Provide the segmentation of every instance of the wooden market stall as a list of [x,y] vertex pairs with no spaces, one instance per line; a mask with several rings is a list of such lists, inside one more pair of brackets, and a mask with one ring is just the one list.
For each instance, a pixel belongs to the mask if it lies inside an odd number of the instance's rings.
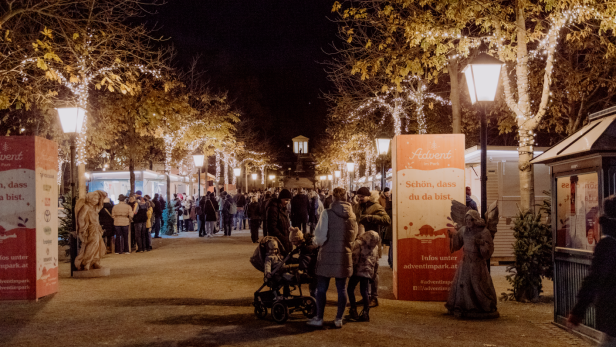
[[[577,293],[585,276],[588,274],[595,246],[603,233],[597,219],[602,213],[601,200],[616,193],[616,106],[589,116],[589,123],[581,129],[534,159],[533,164],[547,164],[551,169],[552,202],[552,226],[554,241],[553,253],[554,267],[554,320],[557,324],[564,325],[568,314],[575,304]],[[600,334],[596,329],[595,309],[591,307],[577,332],[598,340]]]

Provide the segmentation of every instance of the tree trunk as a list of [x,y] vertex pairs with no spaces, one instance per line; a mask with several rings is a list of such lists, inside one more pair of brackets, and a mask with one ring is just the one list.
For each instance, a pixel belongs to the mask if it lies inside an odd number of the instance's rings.
[[534,187],[534,174],[533,165],[529,163],[533,158],[533,153],[531,147],[526,146],[518,148],[519,154],[519,160],[518,164],[520,183],[520,211],[525,212],[530,210],[534,211],[535,200]]
[[461,108],[460,101],[459,70],[458,58],[454,58],[449,60],[450,90],[450,96],[452,107],[452,133],[457,134],[461,133]]
[[86,185],[85,168],[85,164],[82,163],[78,165],[77,175],[78,173],[78,198],[85,198],[86,193]]
[[134,194],[135,192],[135,181],[134,164],[134,160],[132,156],[132,154],[129,159],[129,164],[130,182],[130,186],[131,194]]

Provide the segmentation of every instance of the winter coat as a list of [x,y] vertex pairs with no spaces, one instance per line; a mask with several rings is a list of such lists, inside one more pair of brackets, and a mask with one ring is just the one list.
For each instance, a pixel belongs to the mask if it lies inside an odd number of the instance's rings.
[[333,201],[333,199],[332,195],[328,195],[325,199],[323,203],[325,209],[329,209]]
[[147,215],[146,228],[150,229],[153,225],[152,221],[153,212],[153,208],[149,205],[147,211]]
[[[270,203],[273,199],[274,198],[270,198],[268,199],[264,199],[261,203],[261,214],[262,218],[266,221],[267,219],[267,215],[266,213]],[[265,222],[262,227],[263,229],[263,234],[264,236],[268,236],[267,229],[267,222]]]
[[105,202],[102,209],[99,212],[99,222],[105,232],[104,235],[106,237],[113,236],[115,232],[114,220],[111,214],[113,209],[113,206],[111,202]]
[[163,210],[160,202],[158,199],[154,199],[153,201],[154,205],[153,211],[155,219],[156,218],[161,218],[162,216]]
[[266,212],[267,236],[277,237],[284,247],[284,255],[285,255],[292,250],[292,245],[289,239],[289,233],[290,223],[286,208],[283,204],[281,200],[276,198],[277,199],[271,199]]
[[133,210],[130,205],[122,201],[118,203],[120,204],[115,205],[111,211],[114,222],[114,226],[129,226],[130,222],[134,215]]
[[364,225],[365,230],[372,230],[378,232],[380,231],[379,227],[381,226],[386,227],[391,225],[391,220],[385,210],[380,204],[370,201],[366,203],[357,204],[353,208],[353,212],[355,213],[358,223]]
[[317,213],[319,206],[319,198],[315,196],[316,197],[314,197],[310,199],[309,210],[309,222],[312,223],[317,223],[318,221],[318,213]]
[[595,248],[589,274],[583,281],[577,296],[577,303],[572,311],[572,315],[582,318],[590,304],[594,303],[596,315],[597,329],[612,337],[616,337],[616,219],[604,217],[600,217],[600,221],[604,235]]
[[248,205],[247,210],[247,215],[250,220],[259,220],[262,218],[261,213],[261,208],[259,203],[257,202],[252,202]]
[[234,199],[229,195],[228,194],[225,200],[224,199],[223,209],[223,213],[229,215],[233,215],[229,212],[231,212],[231,207],[234,202]]
[[234,197],[234,199],[238,208],[239,211],[240,207],[242,211],[244,208],[247,204],[246,198],[243,194],[239,193]]
[[297,225],[301,223],[308,223],[309,198],[304,194],[300,193],[295,196],[291,199],[291,219],[294,225]]
[[375,231],[369,230],[357,236],[357,238],[354,242],[352,251],[353,267],[353,276],[363,277],[372,279],[375,271],[378,260],[378,252],[379,236]]
[[315,229],[315,242],[320,247],[317,260],[316,271],[316,275],[331,278],[348,278],[353,274],[352,251],[352,245],[357,235],[358,227],[357,222],[350,203],[335,201],[331,206],[329,210],[323,212]]
[[195,207],[191,202],[189,211],[190,219],[192,220],[196,220],[196,209]]
[[208,201],[207,199],[204,205],[205,218],[205,222],[206,221],[212,222],[217,220],[216,216],[216,212],[217,212],[219,208],[218,203],[215,198],[210,198]]
[[[393,226],[391,223],[389,226],[385,227],[385,229],[382,236],[382,241],[387,244],[391,246],[391,242],[393,237]],[[391,220],[392,220],[392,214],[393,204],[390,198],[386,202],[385,208],[386,212]]]

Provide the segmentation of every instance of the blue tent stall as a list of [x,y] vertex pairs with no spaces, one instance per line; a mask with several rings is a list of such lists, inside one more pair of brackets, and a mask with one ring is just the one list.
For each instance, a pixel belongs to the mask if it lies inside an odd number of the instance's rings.
[[[117,203],[120,194],[128,195],[130,191],[130,171],[98,171],[88,173],[89,179],[88,191],[102,190],[106,192],[111,200]],[[167,175],[149,170],[134,171],[135,177],[135,191],[142,191],[143,195],[148,195],[154,198],[154,194],[159,194],[166,198],[167,188]],[[184,193],[188,192],[189,178],[172,174],[170,174],[171,190],[172,194],[177,192]]]
[[[588,274],[595,246],[603,234],[597,218],[603,213],[601,201],[605,198],[616,193],[616,106],[589,116],[589,123],[581,129],[535,158],[533,164],[542,163],[551,167],[552,206],[552,226],[554,242],[553,250],[554,272],[554,322],[564,327],[567,316],[575,304],[577,293],[585,276]],[[596,328],[595,310],[591,306],[577,332],[597,341],[600,335]]]

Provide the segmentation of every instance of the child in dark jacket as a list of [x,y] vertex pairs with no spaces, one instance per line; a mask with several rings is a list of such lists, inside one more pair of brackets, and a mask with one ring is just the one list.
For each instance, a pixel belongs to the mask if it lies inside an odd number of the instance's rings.
[[310,278],[309,287],[310,294],[314,297],[316,289],[316,277],[315,273],[318,251],[318,247],[313,242],[314,235],[309,233],[304,236],[302,232],[299,228],[291,227],[289,239],[294,246],[299,249],[298,257],[296,261],[298,265],[298,269],[302,271],[305,278]]
[[[353,267],[353,274],[349,281],[347,291],[350,303],[349,318],[358,321],[369,321],[369,306],[370,308],[369,287],[370,281],[373,277],[378,259],[378,246],[380,238],[377,232],[369,230],[358,235],[353,245],[352,251]],[[362,296],[364,308],[360,316],[357,312],[357,308],[355,296],[355,289],[359,283],[360,287],[360,292]]]

